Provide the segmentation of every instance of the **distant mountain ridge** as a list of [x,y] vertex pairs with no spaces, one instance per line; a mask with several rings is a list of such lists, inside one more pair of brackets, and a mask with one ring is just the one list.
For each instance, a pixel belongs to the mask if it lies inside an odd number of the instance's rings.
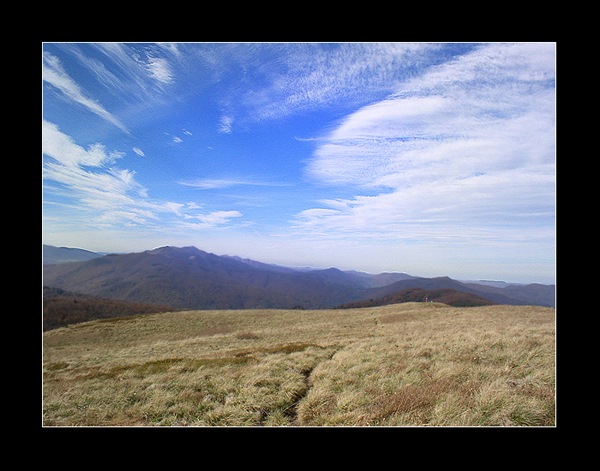
[[83,262],[46,266],[44,270],[44,285],[86,294],[129,301],[164,304],[184,309],[289,308],[295,307],[317,308],[339,304],[348,300],[357,299],[363,293],[355,290],[356,285],[341,284],[328,281],[327,273],[315,272],[295,272],[285,273],[275,269],[259,268],[231,257],[219,256],[202,251],[194,247],[162,247],[151,251],[118,255],[109,255]]
[[366,300],[344,304],[338,307],[342,309],[355,308],[371,307],[410,302],[437,302],[446,304],[456,307],[469,307],[491,305],[496,303],[479,296],[449,288],[431,289],[427,290],[420,288],[408,288],[408,289],[396,291],[380,298]]
[[320,269],[297,269],[259,262],[234,256],[220,256],[192,247],[176,247],[166,246],[143,252],[97,256],[84,261],[75,261],[44,266],[44,285],[73,292],[127,301],[165,305],[181,309],[208,309],[295,308],[316,309],[329,308],[349,303],[384,297],[399,291],[417,288],[425,290],[449,289],[479,297],[489,302],[501,304],[537,304],[547,306],[554,306],[554,285],[510,285],[504,288],[460,282],[447,277],[421,278],[402,273],[384,273],[375,275],[353,271],[342,271],[336,268]]
[[44,244],[42,252],[43,256],[43,265],[47,265],[89,260],[95,258],[101,257],[103,255],[97,253],[82,249],[77,248],[59,247]]

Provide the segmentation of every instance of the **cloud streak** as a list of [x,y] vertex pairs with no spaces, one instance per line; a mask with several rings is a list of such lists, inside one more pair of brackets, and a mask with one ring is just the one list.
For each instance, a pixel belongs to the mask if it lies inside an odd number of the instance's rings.
[[144,154],[143,150],[138,147],[133,147],[132,149],[134,152],[135,153],[141,157],[145,157],[145,152]]
[[243,216],[241,212],[233,210],[235,211],[216,211],[206,214],[198,214],[194,216],[188,216],[187,220],[188,219],[197,219],[200,223],[193,223],[192,226],[200,227],[205,228],[213,228],[217,226],[221,226],[229,223],[231,219],[238,218]]
[[271,182],[250,178],[226,178],[224,179],[201,179],[177,182],[181,185],[196,188],[202,190],[211,190],[229,188],[239,186],[284,187],[291,185],[283,182]]
[[336,103],[363,103],[373,97],[391,92],[409,73],[427,51],[438,49],[439,45],[431,44],[399,43],[371,43],[355,44],[350,43],[333,45],[329,44],[290,45],[280,59],[281,69],[277,72],[269,87],[249,93],[245,98],[246,103],[253,109],[253,114],[259,119],[274,119],[305,110],[329,106]]
[[69,76],[62,66],[58,58],[49,53],[44,52],[43,57],[43,80],[62,92],[67,97],[75,103],[79,104],[108,122],[116,126],[128,135],[130,132],[126,126],[116,117],[105,109],[103,106],[86,95],[76,82]]
[[[232,133],[234,121],[242,126],[274,120],[304,112],[329,108],[333,106],[355,107],[390,93],[423,62],[423,56],[440,48],[437,44],[393,43],[366,43],[314,44],[237,44],[221,45],[213,51],[209,64],[224,84],[228,79],[235,78],[236,87],[228,89],[227,98],[223,100],[222,112],[219,130],[223,133]],[[241,82],[243,87],[236,86]]]
[[42,152],[51,159],[45,159],[43,166],[43,176],[46,181],[52,181],[59,184],[58,193],[75,196],[82,211],[93,211],[101,215],[99,221],[114,221],[122,219],[141,221],[158,218],[152,211],[158,207],[146,203],[147,190],[135,180],[135,172],[113,166],[125,154],[117,152],[110,152],[101,144],[93,144],[86,149],[78,145],[68,136],[60,131],[56,125],[43,120]]
[[403,84],[388,98],[363,107],[347,116],[327,135],[319,141],[307,169],[308,176],[323,185],[354,188],[355,197],[321,201],[321,205],[298,213],[294,221],[294,230],[330,237],[357,236],[421,241],[468,240],[472,243],[504,240],[523,241],[530,232],[537,239],[541,231],[546,242],[553,240],[555,187],[554,56],[553,45],[509,45],[499,44],[482,47],[453,61],[445,63]]
[[[147,98],[158,92],[164,92],[167,87],[177,82],[174,64],[179,56],[178,48],[151,44],[95,43],[88,45],[100,52],[103,60],[99,59],[92,61],[78,50],[77,55],[85,66],[93,70],[100,79],[104,78],[103,83],[122,95],[132,95],[141,98]],[[118,72],[119,73],[110,72],[108,67]],[[103,72],[99,75],[97,71]]]
[[[116,163],[126,155],[120,152],[108,151],[104,145],[96,143],[86,148],[79,145],[69,136],[65,134],[54,124],[44,120],[42,124],[42,151],[45,157],[43,164],[43,177],[46,182],[44,191],[57,197],[74,198],[74,203],[63,203],[62,207],[68,207],[76,214],[74,224],[107,228],[120,225],[131,226],[142,226],[149,229],[161,227],[165,224],[180,225],[185,224],[188,219],[196,219],[200,221],[195,228],[207,228],[227,224],[232,218],[243,217],[239,211],[216,211],[198,215],[197,210],[200,206],[196,203],[157,202],[150,199],[147,189],[136,180],[134,171],[117,168]],[[169,219],[169,215],[178,217],[174,221]]]

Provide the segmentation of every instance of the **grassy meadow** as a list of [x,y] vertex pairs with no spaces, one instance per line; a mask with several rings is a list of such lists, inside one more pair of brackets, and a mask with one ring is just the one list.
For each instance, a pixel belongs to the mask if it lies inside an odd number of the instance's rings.
[[456,308],[434,303],[406,303],[373,308],[310,311],[292,310],[187,311],[97,320],[43,332],[43,399],[42,424],[49,426],[555,426],[555,310],[532,306],[495,306]]

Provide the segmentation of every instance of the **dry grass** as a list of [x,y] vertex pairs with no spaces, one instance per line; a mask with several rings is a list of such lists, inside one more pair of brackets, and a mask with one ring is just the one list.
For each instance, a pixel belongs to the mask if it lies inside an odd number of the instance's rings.
[[44,333],[43,424],[47,426],[75,425],[180,426],[277,426],[288,425],[315,426],[555,426],[555,310],[541,307],[492,306],[472,308],[452,308],[442,304],[409,303],[382,307],[345,310],[301,311],[256,310],[242,311],[189,311],[89,322]]

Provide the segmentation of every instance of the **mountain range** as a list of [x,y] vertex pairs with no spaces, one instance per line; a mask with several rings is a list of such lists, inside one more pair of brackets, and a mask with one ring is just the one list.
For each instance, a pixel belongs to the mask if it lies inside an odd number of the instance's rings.
[[84,261],[100,257],[104,254],[101,254],[82,249],[65,247],[57,247],[44,244],[42,248],[43,265],[47,265],[72,262],[77,261]]
[[175,247],[167,246],[137,253],[103,255],[81,250],[44,246],[43,255],[43,285],[72,292],[117,300],[165,305],[180,309],[212,309],[293,308],[318,309],[349,306],[353,303],[369,303],[377,305],[393,302],[400,302],[404,299],[423,301],[427,299],[459,305],[503,304],[555,306],[555,286],[535,284],[523,285],[485,282],[481,284],[454,280],[448,277],[424,278],[402,273],[388,273],[372,274],[354,271],[342,271],[336,268],[318,269],[285,267],[232,256],[220,256],[191,247]]

